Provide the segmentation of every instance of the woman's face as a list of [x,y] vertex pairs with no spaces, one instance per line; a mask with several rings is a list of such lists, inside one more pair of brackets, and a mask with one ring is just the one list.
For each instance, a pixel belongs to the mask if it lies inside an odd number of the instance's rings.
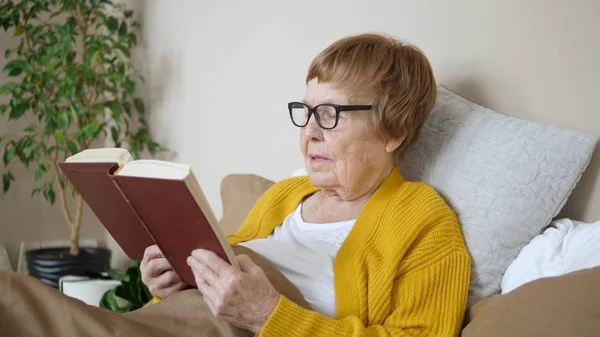
[[[324,190],[333,190],[345,200],[359,199],[372,192],[393,167],[393,145],[379,138],[377,132],[371,125],[370,120],[373,111],[341,111],[338,124],[334,129],[328,130],[321,129],[316,122],[315,117],[311,116],[309,123],[300,130],[300,144],[306,167],[312,184]],[[332,83],[323,83],[315,79],[308,82],[304,103],[312,107],[320,104],[329,103],[344,105],[370,105],[374,103],[367,98],[353,97],[351,101],[349,96]]]

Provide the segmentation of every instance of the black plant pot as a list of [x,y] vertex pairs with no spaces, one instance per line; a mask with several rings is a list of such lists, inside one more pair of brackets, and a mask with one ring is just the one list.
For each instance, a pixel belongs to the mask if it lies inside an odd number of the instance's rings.
[[80,276],[101,277],[101,273],[105,272],[110,267],[111,251],[104,248],[81,248],[79,256],[73,256],[69,254],[69,248],[50,248],[31,250],[26,253],[26,258],[28,270],[30,275],[55,288],[59,289],[59,279],[64,276],[69,275]]

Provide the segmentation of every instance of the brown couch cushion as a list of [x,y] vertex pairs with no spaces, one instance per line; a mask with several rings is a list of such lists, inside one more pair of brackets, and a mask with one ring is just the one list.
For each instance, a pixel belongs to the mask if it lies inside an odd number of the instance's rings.
[[255,203],[275,182],[253,174],[233,174],[225,177],[221,183],[221,195],[223,211],[223,216],[220,222],[220,228],[226,234],[230,234],[235,233],[246,217]]
[[493,296],[474,305],[470,309],[467,316],[467,323],[461,337],[497,337],[542,336],[546,337],[561,336],[596,337],[600,336],[600,267],[597,267],[557,277],[540,279],[524,285],[507,294]]
[[[183,290],[155,304],[149,304],[140,309],[123,315],[101,308],[88,305],[77,299],[66,296],[55,289],[28,275],[17,273],[0,271],[0,337],[27,337],[48,336],[52,337],[75,336],[97,337],[118,336],[169,337],[244,337],[254,335],[249,332],[234,327],[224,321],[215,319],[206,305],[200,292],[196,289]],[[255,264],[262,268],[271,283],[279,293],[302,307],[310,309],[310,305],[305,300],[299,290],[282,274],[264,258],[244,246],[232,246],[236,255],[247,254]]]

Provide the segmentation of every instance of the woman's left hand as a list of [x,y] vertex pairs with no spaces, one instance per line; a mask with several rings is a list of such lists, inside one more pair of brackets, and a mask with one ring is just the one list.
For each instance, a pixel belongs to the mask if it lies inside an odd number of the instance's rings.
[[279,300],[279,294],[269,281],[262,269],[258,266],[246,255],[240,255],[236,256],[241,270],[235,268],[226,262],[213,252],[206,250],[198,249],[193,251],[187,262],[192,269],[199,291],[203,294],[205,302],[215,317],[228,322],[236,326],[259,334],[263,327],[274,310]]

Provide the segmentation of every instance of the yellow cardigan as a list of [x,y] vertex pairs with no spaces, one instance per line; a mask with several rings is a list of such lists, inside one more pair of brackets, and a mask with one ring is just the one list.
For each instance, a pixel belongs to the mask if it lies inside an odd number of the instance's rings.
[[[334,285],[336,301],[336,319],[304,309],[282,296],[260,334],[265,337],[338,336],[457,336],[460,331],[467,300],[471,261],[456,216],[439,195],[425,184],[405,181],[397,170],[393,170],[369,200],[334,260]],[[229,243],[234,244],[268,236],[298,205],[304,198],[317,191],[307,177],[295,177],[277,183],[266,192],[255,205],[238,231],[228,237]]]

